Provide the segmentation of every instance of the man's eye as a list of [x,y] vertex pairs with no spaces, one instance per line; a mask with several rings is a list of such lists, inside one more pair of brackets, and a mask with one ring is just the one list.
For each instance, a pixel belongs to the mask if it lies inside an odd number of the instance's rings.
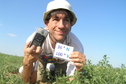
[[64,20],[70,22],[70,20],[68,19]]
[[53,19],[54,21],[58,21],[58,19]]

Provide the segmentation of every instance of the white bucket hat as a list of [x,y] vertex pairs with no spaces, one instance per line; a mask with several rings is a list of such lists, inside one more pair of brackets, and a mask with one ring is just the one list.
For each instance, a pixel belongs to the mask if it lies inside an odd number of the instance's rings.
[[48,14],[52,11],[58,9],[64,9],[70,11],[73,16],[73,19],[72,26],[76,23],[77,19],[74,13],[73,11],[72,13],[72,8],[70,4],[65,0],[56,0],[49,2],[47,6],[46,11],[44,14],[44,15],[43,19],[45,23],[45,20]]

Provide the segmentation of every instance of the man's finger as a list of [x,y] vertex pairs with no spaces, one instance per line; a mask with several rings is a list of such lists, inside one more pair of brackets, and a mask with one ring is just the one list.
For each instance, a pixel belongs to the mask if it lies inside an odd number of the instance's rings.
[[25,48],[28,48],[31,42],[32,41],[30,41],[26,43]]
[[36,49],[36,53],[41,53],[42,49],[40,46],[37,46]]

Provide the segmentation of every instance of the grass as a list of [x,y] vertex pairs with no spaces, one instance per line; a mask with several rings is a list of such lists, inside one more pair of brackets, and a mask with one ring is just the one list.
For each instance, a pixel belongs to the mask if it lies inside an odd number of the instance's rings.
[[0,84],[24,84],[24,83],[21,78],[21,74],[18,73],[19,66],[20,68],[22,65],[22,63],[23,57],[9,55],[1,53],[0,54]]
[[[109,64],[108,57],[105,55],[104,55],[102,60],[100,60],[98,64],[95,64],[95,65],[91,63],[91,60],[88,60],[86,66],[87,67],[83,67],[84,69],[84,73],[82,74],[81,72],[77,72],[75,73],[76,75],[74,76],[74,80],[70,82],[69,80],[68,82],[68,78],[70,78],[66,76],[60,77],[61,76],[55,78],[57,79],[55,81],[51,80],[49,81],[53,83],[51,84],[126,84],[126,69],[125,65],[122,64],[121,68],[114,68]],[[20,68],[22,65],[22,63],[23,57],[16,56],[4,54],[2,53],[0,53],[0,84],[26,84],[22,81],[21,74],[18,73],[19,66]]]

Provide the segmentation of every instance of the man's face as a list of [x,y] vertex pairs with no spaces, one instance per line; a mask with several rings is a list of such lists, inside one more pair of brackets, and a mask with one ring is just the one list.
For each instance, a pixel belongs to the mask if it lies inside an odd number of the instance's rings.
[[51,36],[54,40],[59,42],[63,42],[68,34],[71,30],[71,25],[69,17],[68,18],[65,14],[61,13],[57,13],[57,14],[51,17],[49,21],[49,22],[44,23],[46,24],[46,27],[49,31]]

